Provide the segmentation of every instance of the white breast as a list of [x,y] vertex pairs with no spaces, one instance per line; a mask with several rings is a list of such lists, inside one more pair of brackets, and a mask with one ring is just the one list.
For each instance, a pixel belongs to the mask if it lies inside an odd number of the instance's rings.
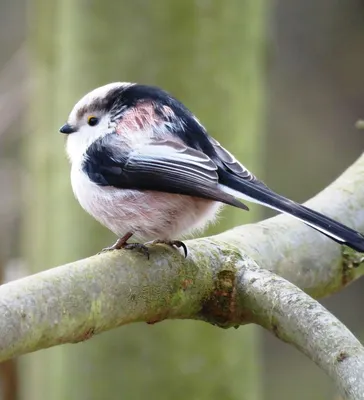
[[[88,129],[84,127],[84,131],[69,136],[67,150],[72,163],[71,180],[74,193],[82,207],[98,221],[120,237],[129,232],[133,233],[137,240],[170,239],[180,239],[181,235],[204,228],[208,222],[213,221],[222,204],[203,199],[187,196],[170,194],[154,191],[142,191],[121,189],[109,186],[100,186],[92,182],[82,170],[81,166],[87,147],[96,137],[90,138]],[[134,149],[148,142],[153,132],[149,130],[122,134],[121,138],[124,147]]]
[[74,165],[71,171],[71,180],[74,193],[82,207],[98,221],[120,237],[131,231],[137,239],[143,241],[157,239],[178,239],[182,236],[193,231],[202,229],[210,222],[214,220],[222,204],[203,199],[186,196],[170,194],[152,191],[142,191],[120,189],[112,187],[99,186],[92,182],[82,170]]

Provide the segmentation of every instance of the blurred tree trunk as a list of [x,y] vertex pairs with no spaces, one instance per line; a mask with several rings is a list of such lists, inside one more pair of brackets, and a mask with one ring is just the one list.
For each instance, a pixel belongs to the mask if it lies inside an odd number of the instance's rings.
[[[108,243],[102,230],[83,212],[72,198],[69,180],[69,168],[66,164],[61,137],[57,135],[58,126],[63,123],[71,107],[81,94],[99,85],[118,80],[135,81],[163,86],[188,105],[214,135],[250,167],[256,170],[261,168],[262,87],[264,63],[264,11],[263,0],[231,0],[227,3],[191,0],[122,1],[107,2],[96,0],[91,2],[66,0],[49,3],[44,0],[35,0],[31,17],[38,25],[32,35],[33,66],[39,80],[29,118],[34,128],[24,149],[32,156],[28,158],[33,200],[27,214],[25,242],[27,255],[36,270],[94,253]],[[252,328],[224,331],[201,322],[175,321],[155,325],[135,324],[96,337],[85,343],[64,346],[24,357],[24,371],[23,400],[101,399],[240,399],[259,400],[261,393],[256,333]],[[241,223],[257,215],[229,209],[218,230]]]

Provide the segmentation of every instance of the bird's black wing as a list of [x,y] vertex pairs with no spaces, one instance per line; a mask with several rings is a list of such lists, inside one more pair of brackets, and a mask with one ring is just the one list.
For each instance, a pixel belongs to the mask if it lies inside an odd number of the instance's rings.
[[237,197],[247,199],[253,202],[256,202],[276,210],[290,215],[298,219],[337,242],[341,244],[345,244],[360,252],[364,252],[364,236],[360,233],[320,213],[277,194],[260,181],[244,167],[228,152],[218,142],[214,143],[212,141],[216,152],[223,165],[218,167],[219,181],[221,185],[233,190]]
[[243,179],[251,182],[261,186],[268,187],[261,181],[250,171],[242,164],[227,150],[216,140],[209,135],[209,140],[212,145],[215,152],[224,169],[233,174],[238,176]]
[[217,158],[212,157],[218,166],[219,181],[221,185],[232,190],[236,197],[256,202],[276,210],[290,215],[298,219],[337,242],[341,244],[345,244],[360,252],[364,252],[364,236],[360,233],[320,213],[284,197],[274,192],[259,180],[213,138],[209,137],[209,140],[212,145],[217,156]]
[[83,168],[93,182],[103,186],[112,186],[125,189],[148,190],[194,196],[214,200],[235,206],[242,209],[249,209],[244,204],[231,195],[220,189],[216,164],[204,153],[173,140],[159,140],[140,146],[133,150],[127,150],[120,142],[120,137],[115,134],[109,134],[94,142],[88,149]]

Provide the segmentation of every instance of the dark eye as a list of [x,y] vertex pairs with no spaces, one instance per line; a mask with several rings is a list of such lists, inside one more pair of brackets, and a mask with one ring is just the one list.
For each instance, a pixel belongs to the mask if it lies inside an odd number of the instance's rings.
[[89,116],[87,119],[87,121],[88,125],[92,126],[96,126],[99,122],[99,118],[98,118],[94,116]]

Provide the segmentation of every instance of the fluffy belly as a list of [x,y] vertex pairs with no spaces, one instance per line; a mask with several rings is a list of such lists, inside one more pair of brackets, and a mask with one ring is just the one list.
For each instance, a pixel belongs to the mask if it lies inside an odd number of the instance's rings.
[[83,173],[72,174],[72,184],[75,195],[83,208],[102,224],[120,237],[131,231],[139,241],[158,239],[178,239],[182,236],[197,230],[202,230],[208,223],[213,221],[222,205],[216,202],[194,197],[150,191],[141,192],[133,190],[125,190],[112,187],[101,187],[88,180]]

